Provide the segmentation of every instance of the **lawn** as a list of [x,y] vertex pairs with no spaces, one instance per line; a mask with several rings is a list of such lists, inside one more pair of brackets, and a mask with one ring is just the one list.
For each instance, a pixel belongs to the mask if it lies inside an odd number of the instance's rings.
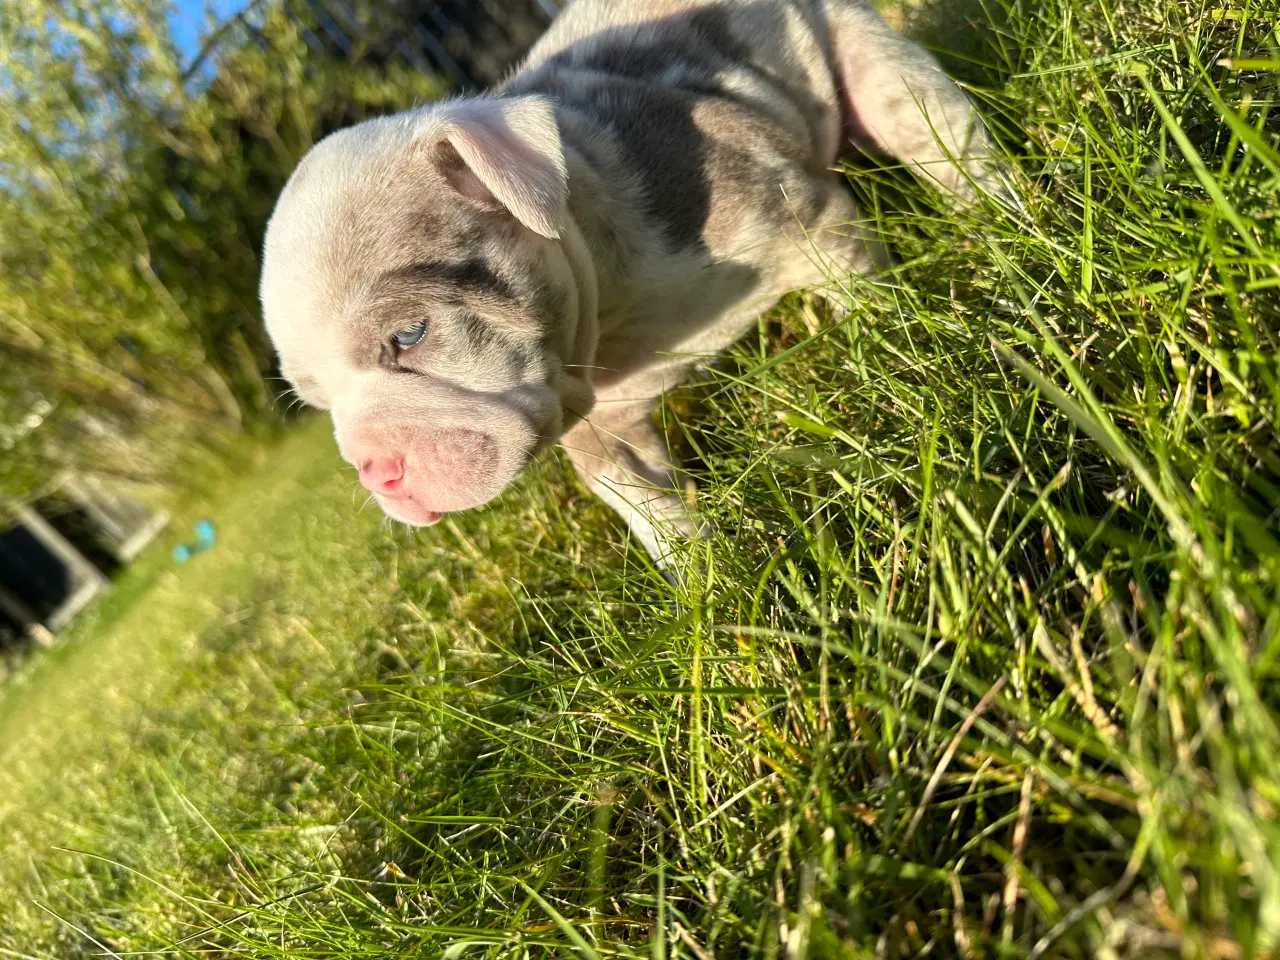
[[853,309],[836,323],[818,296],[791,296],[732,355],[666,406],[666,426],[693,466],[714,538],[683,553],[680,585],[667,584],[551,455],[492,506],[419,532],[388,526],[365,502],[318,419],[233,466],[205,510],[220,524],[217,548],[178,567],[156,550],[60,645],[0,694],[0,957],[229,956],[258,958],[523,957],[739,958],[1276,956],[1280,948],[1280,448],[1277,444],[1280,164],[1274,110],[1280,25],[1251,7],[1030,0],[991,11],[979,40],[943,13],[932,34],[966,50],[951,66],[973,81],[1017,163],[1016,204],[951,211],[900,171],[865,166],[851,180],[898,257],[876,281],[834,278],[825,295]]

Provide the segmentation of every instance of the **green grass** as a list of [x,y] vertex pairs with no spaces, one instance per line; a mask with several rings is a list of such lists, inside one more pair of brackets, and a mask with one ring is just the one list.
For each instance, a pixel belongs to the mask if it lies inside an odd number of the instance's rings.
[[980,52],[1005,141],[1017,156],[1022,211],[947,212],[899,171],[861,171],[856,187],[900,258],[879,281],[838,281],[832,294],[855,307],[846,321],[824,326],[814,300],[792,297],[706,382],[670,402],[668,422],[700,478],[699,501],[719,532],[684,555],[685,587],[667,586],[552,456],[490,508],[419,533],[389,528],[366,509],[317,422],[290,437],[220,502],[218,549],[170,572],[158,555],[134,574],[146,595],[82,626],[0,704],[0,956],[485,957],[785,958],[1275,956],[1280,946],[1280,602],[1280,453],[1276,441],[1280,261],[1274,67],[1221,67],[1221,59],[1275,59],[1275,10],[1048,0],[1005,8]]

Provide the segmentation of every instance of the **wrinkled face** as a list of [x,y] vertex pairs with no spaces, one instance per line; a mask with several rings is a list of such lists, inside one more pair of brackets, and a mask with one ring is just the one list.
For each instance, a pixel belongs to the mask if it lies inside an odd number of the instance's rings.
[[[344,131],[320,143],[298,168],[282,195],[267,233],[261,294],[267,326],[279,352],[283,371],[302,400],[331,412],[340,452],[389,516],[414,525],[432,524],[444,513],[482,505],[503,490],[537,451],[554,441],[589,398],[589,390],[571,371],[579,306],[574,275],[560,241],[529,229],[473,172],[459,151],[440,135],[393,117]],[[517,169],[529,159],[509,153],[496,159]],[[499,137],[511,135],[499,118]]]

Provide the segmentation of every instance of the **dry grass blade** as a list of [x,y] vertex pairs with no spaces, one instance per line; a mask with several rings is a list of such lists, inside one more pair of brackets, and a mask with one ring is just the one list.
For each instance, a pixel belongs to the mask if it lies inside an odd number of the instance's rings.
[[945,772],[964,738],[1006,682],[1006,677],[999,677],[992,685],[965,718],[944,751],[926,785],[924,793],[909,823],[904,839],[904,843],[910,843]]

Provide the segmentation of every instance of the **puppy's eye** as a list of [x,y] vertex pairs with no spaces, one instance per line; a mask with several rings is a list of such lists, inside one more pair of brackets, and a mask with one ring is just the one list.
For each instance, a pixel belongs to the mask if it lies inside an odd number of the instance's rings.
[[426,331],[426,322],[420,322],[395,334],[392,339],[399,349],[408,349],[414,346],[422,340]]

